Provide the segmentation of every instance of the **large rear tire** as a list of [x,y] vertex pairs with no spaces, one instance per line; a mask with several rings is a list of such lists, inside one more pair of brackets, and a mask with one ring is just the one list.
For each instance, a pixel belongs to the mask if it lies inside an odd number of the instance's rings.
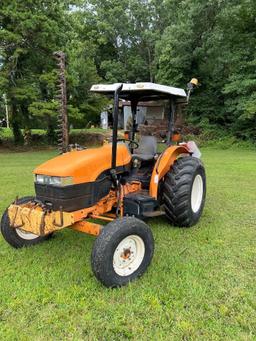
[[[45,240],[50,238],[52,234],[50,234],[46,236],[39,236],[25,231],[20,228],[14,228],[10,226],[10,223],[8,213],[8,209],[6,209],[2,217],[1,222],[1,232],[4,238],[11,246],[15,248],[19,248],[31,246],[40,243]],[[23,204],[29,202],[35,198],[31,196],[27,196],[29,197],[24,197],[17,200],[17,204]]]
[[145,222],[133,217],[124,217],[113,221],[106,225],[101,233],[96,239],[93,247],[91,259],[92,269],[97,279],[107,287],[117,287],[125,285],[143,274],[149,265],[153,256],[154,250],[154,241],[152,232]]
[[200,218],[204,207],[206,192],[206,180],[204,167],[201,161],[197,158],[188,156],[190,157],[183,157],[176,160],[170,171],[166,174],[163,185],[163,202],[166,215],[172,225],[183,227],[189,227],[195,225]]

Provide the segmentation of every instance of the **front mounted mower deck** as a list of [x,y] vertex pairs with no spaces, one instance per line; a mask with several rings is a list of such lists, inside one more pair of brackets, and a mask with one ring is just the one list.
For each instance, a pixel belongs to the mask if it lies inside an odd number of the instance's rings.
[[[2,218],[1,225],[2,234],[8,243],[16,248],[36,244],[45,240],[53,233],[64,228],[69,228],[97,236],[92,253],[92,268],[95,275],[105,286],[112,287],[123,285],[143,274],[150,263],[154,252],[154,240],[150,229],[143,219],[165,214],[172,225],[191,226],[197,223],[203,211],[206,189],[204,168],[200,160],[193,156],[193,151],[189,144],[172,143],[175,102],[177,97],[186,98],[184,90],[150,83],[97,85],[92,87],[92,91],[103,93],[108,96],[114,96],[113,134],[111,143],[96,149],[74,149],[42,164],[34,170],[36,196],[18,199],[8,207]],[[136,140],[137,127],[136,122],[137,105],[139,101],[159,100],[158,99],[170,100],[170,110],[166,149],[161,153],[156,152],[156,139],[152,136],[142,137],[140,141]],[[131,103],[133,124],[128,139],[118,141],[117,136],[118,114],[118,99],[129,99]],[[98,223],[101,221],[108,223],[104,226]]]

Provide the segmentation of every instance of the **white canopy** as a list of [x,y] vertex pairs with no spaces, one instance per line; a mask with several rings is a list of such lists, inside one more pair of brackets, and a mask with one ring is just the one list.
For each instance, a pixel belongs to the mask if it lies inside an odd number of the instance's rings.
[[[170,95],[181,97],[187,97],[186,93],[183,89],[179,88],[172,87],[149,82],[140,82],[136,83],[123,83],[122,90],[120,94],[120,98],[127,98],[135,94],[149,99],[153,97],[167,97]],[[113,84],[96,84],[91,87],[90,91],[94,92],[101,93],[108,95],[112,95],[117,88],[121,83],[115,83]]]

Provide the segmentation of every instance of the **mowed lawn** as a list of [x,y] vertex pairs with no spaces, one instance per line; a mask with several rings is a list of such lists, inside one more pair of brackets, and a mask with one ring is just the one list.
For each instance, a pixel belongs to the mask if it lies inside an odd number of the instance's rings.
[[[94,238],[81,233],[64,230],[55,234],[51,240],[32,248],[16,250],[11,248],[0,236],[0,340],[141,340],[256,340],[256,152],[252,150],[219,150],[203,149],[203,158],[206,167],[208,184],[206,206],[202,217],[198,225],[189,229],[183,229],[170,226],[165,218],[149,220],[155,239],[155,254],[151,266],[143,277],[127,286],[119,289],[105,289],[93,276],[90,265],[90,255]],[[31,171],[38,164],[55,155],[52,151],[20,153],[0,153],[0,214],[17,195],[22,196],[33,193],[33,178]]]

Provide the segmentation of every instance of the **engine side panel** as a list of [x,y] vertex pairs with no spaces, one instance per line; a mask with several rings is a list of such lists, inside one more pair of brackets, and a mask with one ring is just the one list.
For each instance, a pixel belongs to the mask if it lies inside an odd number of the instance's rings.
[[61,206],[65,212],[70,212],[93,206],[98,201],[109,193],[111,186],[111,180],[107,178],[103,179],[100,179],[93,182],[90,182],[62,187],[55,186],[35,183],[36,199],[51,207],[55,211],[60,209]]
[[[90,207],[94,205],[101,199],[109,194],[112,184],[112,182],[109,169],[101,174],[95,181],[71,185],[62,187],[50,185],[42,184],[35,183],[36,198],[43,203],[50,207],[55,211],[60,209],[61,206],[63,211],[70,212]],[[128,170],[128,167],[117,167],[117,173],[122,173]]]

